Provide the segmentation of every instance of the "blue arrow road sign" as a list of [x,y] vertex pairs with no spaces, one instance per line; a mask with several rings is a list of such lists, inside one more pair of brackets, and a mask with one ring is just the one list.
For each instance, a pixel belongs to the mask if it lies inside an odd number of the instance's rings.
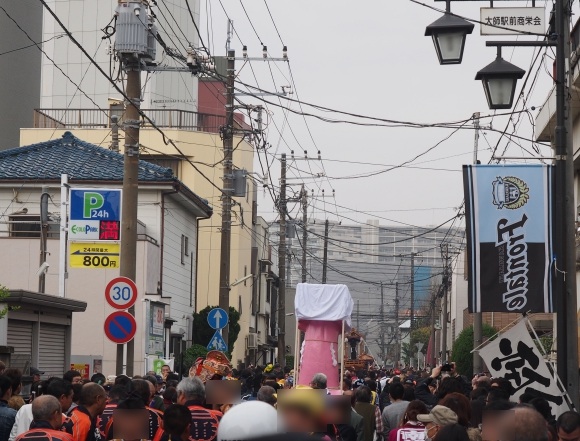
[[227,352],[227,346],[221,334],[220,335],[220,330],[216,330],[207,347],[208,350],[216,350],[224,352]]
[[226,327],[229,321],[228,315],[224,309],[220,308],[215,308],[209,311],[208,318],[208,322],[211,328],[217,330],[222,329]]

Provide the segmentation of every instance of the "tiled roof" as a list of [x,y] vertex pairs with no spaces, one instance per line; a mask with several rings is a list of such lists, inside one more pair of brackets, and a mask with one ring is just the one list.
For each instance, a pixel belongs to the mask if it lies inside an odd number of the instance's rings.
[[[56,181],[60,182],[61,174],[67,174],[69,181],[74,182],[84,181],[115,182],[123,182],[124,155],[119,153],[88,143],[77,138],[67,131],[63,134],[62,138],[21,147],[0,151],[0,181]],[[148,183],[169,183],[192,199],[209,217],[212,213],[212,209],[209,205],[208,201],[198,196],[176,178],[171,170],[140,159],[138,178],[139,182]]]
[[[122,154],[88,143],[77,138],[67,131],[61,138],[27,146],[0,151],[0,180],[60,180],[61,174],[67,174],[70,180],[83,181],[123,181],[123,164],[124,158]],[[140,160],[138,180],[146,182],[170,182],[176,179],[171,169],[166,168]]]

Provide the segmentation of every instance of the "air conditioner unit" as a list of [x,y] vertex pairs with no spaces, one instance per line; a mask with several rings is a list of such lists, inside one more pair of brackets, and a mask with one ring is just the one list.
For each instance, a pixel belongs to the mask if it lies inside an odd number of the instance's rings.
[[246,349],[257,349],[258,347],[258,334],[256,333],[251,333],[247,335],[246,340]]

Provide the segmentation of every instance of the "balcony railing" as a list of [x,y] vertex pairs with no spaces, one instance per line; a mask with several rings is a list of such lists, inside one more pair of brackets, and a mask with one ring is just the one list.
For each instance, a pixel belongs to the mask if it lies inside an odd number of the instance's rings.
[[[60,129],[87,128],[111,128],[111,116],[116,115],[120,117],[119,123],[122,123],[123,111],[116,109],[112,110],[88,109],[34,109],[34,128]],[[219,129],[225,124],[225,116],[220,115],[200,113],[191,111],[172,109],[141,109],[150,118],[157,127],[168,129],[177,129],[191,131],[200,131],[214,133],[219,133]],[[152,124],[147,120],[141,117],[141,128],[152,128]]]

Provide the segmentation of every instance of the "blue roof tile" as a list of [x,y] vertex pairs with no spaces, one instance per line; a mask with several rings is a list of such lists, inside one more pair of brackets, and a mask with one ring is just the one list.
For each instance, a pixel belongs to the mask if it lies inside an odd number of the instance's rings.
[[[60,180],[61,174],[68,174],[70,180],[117,181],[123,181],[123,164],[124,158],[122,154],[88,143],[77,138],[67,131],[61,138],[27,146],[0,151],[0,180]],[[150,182],[170,182],[176,179],[171,169],[163,167],[141,160],[139,160],[139,181]]]
[[[62,174],[67,174],[70,181],[104,181],[119,182],[123,180],[124,160],[124,155],[99,146],[82,141],[67,131],[63,134],[62,138],[21,147],[0,151],[0,181],[60,181]],[[140,159],[138,178],[140,182],[164,182],[178,184],[180,188],[199,203],[201,207],[210,215],[212,211],[207,200],[201,198],[180,182],[174,175],[172,170]]]

